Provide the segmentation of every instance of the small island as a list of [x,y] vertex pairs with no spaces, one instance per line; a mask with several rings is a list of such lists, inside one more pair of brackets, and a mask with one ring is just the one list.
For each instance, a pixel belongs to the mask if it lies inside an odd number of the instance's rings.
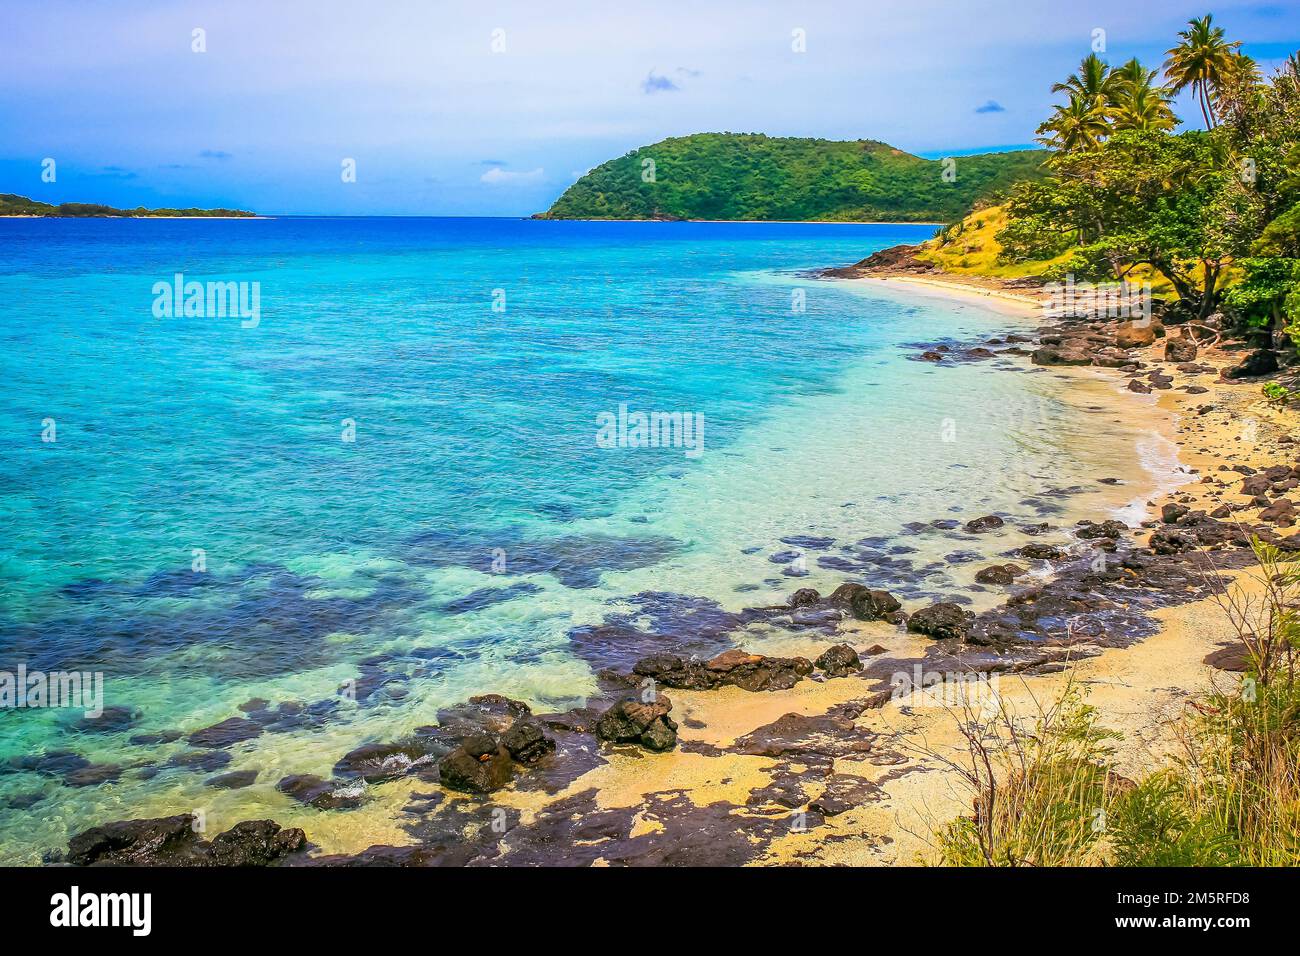
[[538,219],[794,221],[932,223],[952,222],[967,214],[977,202],[997,201],[1014,183],[1041,178],[1048,151],[1035,149],[961,156],[954,160],[926,159],[874,140],[838,141],[723,132],[670,138],[605,162],[577,180]]
[[217,208],[212,209],[192,208],[147,208],[142,206],[131,209],[121,209],[103,204],[67,202],[54,205],[14,194],[0,194],[0,217],[100,218],[257,218],[255,213],[244,210]]

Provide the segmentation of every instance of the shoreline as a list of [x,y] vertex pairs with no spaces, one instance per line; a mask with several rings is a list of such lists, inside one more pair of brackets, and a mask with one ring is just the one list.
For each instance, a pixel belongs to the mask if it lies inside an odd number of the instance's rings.
[[[517,770],[511,783],[479,796],[440,788],[437,768],[408,741],[367,744],[338,761],[358,763],[358,754],[421,754],[394,774],[376,775],[359,807],[348,782],[298,775],[296,806],[265,805],[277,823],[306,833],[312,845],[284,862],[288,865],[397,862],[402,864],[549,862],[638,865],[801,864],[908,865],[926,852],[929,831],[971,808],[956,776],[939,758],[962,752],[950,711],[890,693],[892,677],[915,668],[1002,674],[1002,693],[1020,704],[1050,696],[1067,668],[1098,695],[1104,725],[1122,731],[1121,765],[1135,776],[1153,768],[1170,751],[1173,721],[1191,695],[1207,687],[1212,672],[1198,662],[1227,635],[1208,620],[1216,614],[1210,593],[1189,588],[1196,568],[1189,566],[1167,598],[1139,612],[1151,630],[1110,640],[1054,641],[1000,648],[926,638],[885,620],[863,620],[837,610],[835,594],[760,612],[748,620],[782,622],[795,613],[835,623],[790,631],[777,658],[752,655],[741,646],[718,657],[776,677],[770,686],[719,685],[655,671],[655,698],[675,730],[673,745],[658,753],[632,743],[601,743],[601,712],[644,678],[602,673],[602,692],[584,708],[527,717],[556,747],[552,756]],[[1207,373],[1185,373],[1204,393],[1181,393],[1165,386],[1152,396],[1127,393],[1117,369],[1058,366],[1035,371],[1080,382],[1063,397],[1099,429],[1117,417],[1138,418],[1174,443],[1189,482],[1225,462],[1233,415],[1259,402],[1256,386],[1214,383]],[[1086,587],[1092,541],[1081,540],[1030,584],[996,589],[999,598],[1035,589]],[[933,281],[899,283],[904,293],[982,306],[1022,318],[1031,306]],[[1161,492],[1156,472],[1148,468],[1151,483],[1138,485],[1128,501],[1151,508],[1173,500],[1209,505],[1222,485]],[[831,640],[860,652],[863,670],[837,673],[824,661]],[[464,705],[495,734],[505,731],[496,716],[505,699],[490,694]],[[465,830],[493,809],[505,811],[511,826],[502,838]],[[1191,412],[1191,404],[1210,401],[1232,405],[1223,425]],[[1068,499],[1052,523],[1068,524],[1089,514]],[[1256,459],[1276,461],[1280,444],[1267,435]],[[1160,339],[1140,352],[1141,361],[1159,366]],[[142,808],[134,816],[177,811],[160,804]],[[1133,551],[1153,529],[1132,529]],[[439,834],[462,833],[453,851]],[[555,854],[557,844],[570,848],[561,861]],[[851,575],[871,586],[870,573]]]
[[972,282],[964,282],[951,277],[943,279],[915,276],[896,275],[892,276],[863,276],[855,278],[846,278],[839,281],[888,284],[902,284],[913,294],[926,295],[959,303],[977,302],[995,311],[1014,316],[1027,316],[1042,313],[1042,301],[1040,296],[1028,293],[988,287]]

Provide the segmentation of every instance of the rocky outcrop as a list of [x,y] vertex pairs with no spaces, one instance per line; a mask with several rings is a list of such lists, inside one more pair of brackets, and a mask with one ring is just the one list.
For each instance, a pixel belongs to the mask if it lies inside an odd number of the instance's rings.
[[666,695],[655,693],[648,702],[638,697],[627,697],[617,702],[601,715],[596,725],[596,734],[602,740],[614,743],[635,743],[652,752],[663,752],[673,749],[677,742],[676,730],[678,726],[668,715],[672,708],[672,703]]
[[1033,351],[1031,355],[1031,362],[1036,365],[1045,366],[1087,366],[1093,364],[1092,354],[1085,349],[1080,347],[1071,348],[1051,346],[1045,346]]
[[1187,363],[1196,361],[1198,356],[1198,344],[1188,328],[1183,328],[1179,335],[1168,337],[1165,342],[1164,355],[1166,361],[1174,363]]
[[446,788],[465,792],[481,794],[491,793],[510,782],[512,775],[512,756],[503,744],[490,734],[480,733],[466,738],[462,744],[438,762],[439,781]]
[[194,814],[183,814],[164,818],[118,821],[91,828],[69,839],[65,861],[75,866],[162,866],[185,867],[210,866],[263,866],[275,863],[305,847],[307,838],[301,829],[285,829],[271,820],[244,821],[208,841],[201,839]]
[[974,616],[955,603],[947,602],[940,602],[915,612],[909,618],[907,628],[909,632],[921,634],[939,640],[963,639],[968,635],[970,623]]
[[815,666],[825,672],[826,676],[832,678],[847,676],[856,671],[861,670],[863,666],[856,651],[847,644],[838,644],[824,651],[814,662]]
[[855,619],[866,621],[883,620],[899,624],[905,617],[901,603],[888,591],[872,589],[860,584],[848,583],[838,586],[827,600],[831,605],[847,609]]
[[705,662],[685,659],[672,655],[655,655],[638,661],[633,668],[634,675],[652,680],[664,686],[682,689],[706,690],[729,684],[750,691],[784,690],[792,687],[800,680],[812,673],[813,665],[804,658],[780,658],[749,654],[737,648],[722,653]]
[[917,254],[923,250],[923,244],[899,245],[883,249],[848,267],[826,269],[819,274],[824,277],[835,278],[857,278],[868,275],[909,274],[932,272],[937,268],[935,264],[917,258]]
[[987,515],[968,521],[964,526],[964,530],[970,533],[981,533],[997,529],[1003,527],[1005,523],[1003,519],[996,515]]
[[1016,578],[1026,573],[1025,569],[1010,563],[999,565],[993,565],[980,569],[975,576],[976,582],[981,584],[1008,585],[1013,583]]
[[1229,380],[1257,377],[1272,374],[1278,371],[1279,365],[1277,353],[1270,349],[1260,349],[1247,356],[1242,362],[1235,366],[1223,370],[1222,377]]

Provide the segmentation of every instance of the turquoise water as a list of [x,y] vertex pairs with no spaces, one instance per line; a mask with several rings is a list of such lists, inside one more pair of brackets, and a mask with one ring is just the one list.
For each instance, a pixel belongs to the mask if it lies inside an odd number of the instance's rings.
[[[969,574],[944,566],[944,553],[983,545],[919,537],[892,553],[907,523],[1001,511],[1033,519],[1042,495],[1132,458],[1132,436],[1069,416],[1055,378],[980,363],[941,369],[911,360],[906,344],[991,335],[1019,324],[992,311],[798,274],[930,235],[932,227],[874,225],[574,223],[501,220],[281,219],[254,221],[0,220],[0,443],[0,669],[103,671],[106,704],[139,711],[128,727],[87,733],[70,710],[0,710],[0,860],[31,862],[81,828],[145,810],[207,806],[211,773],[256,768],[258,783],[219,799],[285,811],[274,784],[284,772],[328,773],[346,749],[430,722],[437,707],[492,690],[548,707],[570,706],[596,690],[595,672],[637,656],[598,626],[619,624],[689,641],[724,612],[782,602],[794,588],[870,579],[918,596],[968,590]],[[131,743],[132,735],[194,730],[228,718],[250,697],[307,705],[257,739],[232,746],[228,766],[176,766],[186,743]],[[155,318],[153,286],[181,271],[189,279],[260,283],[260,322],[247,329],[233,316]],[[628,408],[704,415],[703,454],[676,447],[598,448],[597,416]],[[70,758],[39,765],[14,759],[68,751],[107,771],[96,783],[63,772]],[[338,689],[359,678],[355,701]]]

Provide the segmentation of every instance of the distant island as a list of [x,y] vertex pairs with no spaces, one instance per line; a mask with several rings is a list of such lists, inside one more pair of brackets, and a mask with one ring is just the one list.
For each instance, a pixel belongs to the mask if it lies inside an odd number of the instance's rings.
[[1048,151],[1036,149],[955,157],[955,161],[927,160],[874,140],[839,141],[775,137],[760,134],[702,133],[663,140],[601,164],[568,188],[547,211],[534,218],[569,219],[952,222],[969,213],[977,202],[995,200],[1018,181],[1041,179]]
[[73,218],[108,217],[140,218],[149,217],[172,218],[207,217],[214,218],[255,218],[256,214],[249,211],[219,208],[215,209],[187,208],[162,208],[150,209],[142,206],[131,209],[121,209],[106,205],[91,203],[63,203],[55,205],[38,201],[14,194],[0,194],[0,217],[50,217]]

